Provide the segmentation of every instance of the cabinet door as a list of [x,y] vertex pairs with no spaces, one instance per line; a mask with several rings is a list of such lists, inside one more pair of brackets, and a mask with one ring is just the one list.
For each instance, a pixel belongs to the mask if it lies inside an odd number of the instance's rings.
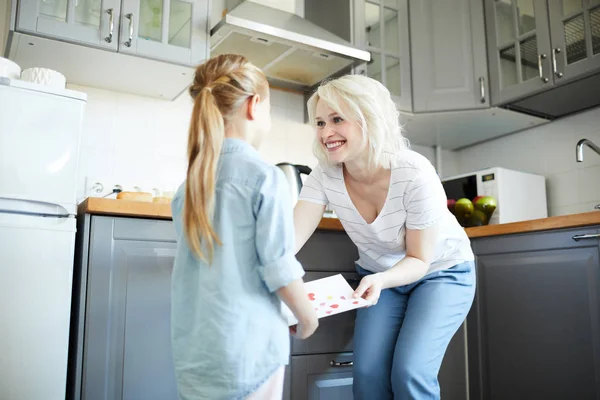
[[[470,379],[472,387],[470,399],[546,399],[597,399],[600,394],[600,262],[597,229],[592,231],[520,235],[494,239],[485,239],[476,244],[477,260],[478,288],[473,312],[469,314],[469,367],[473,372]],[[575,241],[570,238],[580,233],[591,235],[588,239]]]
[[291,387],[291,396],[292,400],[347,400],[353,398],[352,387],[353,378],[352,375],[352,363],[353,357],[351,353],[344,353],[340,354],[324,354],[318,355],[296,356],[292,356],[291,367],[292,380]]
[[548,0],[552,47],[553,74],[556,84],[600,70],[600,1],[596,0]]
[[93,217],[92,221],[88,270],[82,390],[82,398],[86,400],[98,399],[107,400],[174,400],[178,399],[171,351],[170,334],[170,283],[176,245],[172,222],[100,217]]
[[196,65],[208,57],[208,12],[209,0],[123,0],[123,4],[121,20],[121,33],[119,47],[119,52],[130,53],[154,59],[185,65]]
[[439,385],[440,385],[441,398],[445,400],[463,400],[469,398],[468,387],[467,354],[466,339],[467,341],[466,323],[463,323],[450,342],[445,354],[443,360],[438,376]]
[[489,107],[489,97],[483,4],[481,0],[456,0],[441,2],[433,0],[411,1],[410,10],[411,48],[415,50],[411,53],[413,84],[413,103],[415,112],[445,111],[484,108]]
[[17,31],[27,32],[71,42],[85,44],[116,51],[118,40],[118,27],[120,11],[120,0],[20,0],[18,6]]
[[551,49],[546,0],[490,0],[485,2],[485,7],[489,66],[492,100],[493,105],[502,104],[514,99],[520,98],[545,89],[553,84],[551,61]]
[[366,72],[368,76],[381,82],[389,89],[399,109],[403,111],[412,111],[412,98],[408,17],[408,0],[355,0],[355,45],[371,52],[372,59],[367,65]]

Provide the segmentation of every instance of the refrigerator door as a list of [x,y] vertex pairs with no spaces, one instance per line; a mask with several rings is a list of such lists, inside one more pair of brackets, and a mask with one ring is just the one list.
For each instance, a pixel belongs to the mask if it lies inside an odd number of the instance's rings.
[[74,209],[76,202],[76,190],[81,126],[85,107],[85,100],[32,89],[39,85],[13,85],[11,80],[0,80],[0,198],[21,199],[57,204],[69,209]]
[[0,213],[0,322],[0,397],[5,400],[65,399],[67,364],[75,235],[75,218],[52,218]]

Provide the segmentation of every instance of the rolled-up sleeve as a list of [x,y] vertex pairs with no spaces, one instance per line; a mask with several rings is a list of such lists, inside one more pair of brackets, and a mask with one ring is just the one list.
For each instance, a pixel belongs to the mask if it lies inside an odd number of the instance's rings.
[[256,247],[260,263],[259,272],[268,289],[273,292],[300,278],[305,274],[301,265],[295,257],[295,238],[293,218],[293,209],[289,193],[288,184],[282,171],[275,167],[267,172],[259,190],[255,205],[256,219]]
[[406,224],[406,228],[417,230],[425,229],[433,225],[440,220],[447,208],[446,195],[440,180],[432,165],[428,165],[421,170],[413,181],[407,187],[404,198],[404,203],[407,213]]

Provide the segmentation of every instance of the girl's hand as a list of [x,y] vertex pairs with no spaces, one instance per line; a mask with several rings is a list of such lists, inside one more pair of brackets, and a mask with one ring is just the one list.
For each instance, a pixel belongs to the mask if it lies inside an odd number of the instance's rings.
[[379,274],[371,274],[363,277],[359,285],[352,296],[356,298],[362,297],[372,304],[370,306],[376,305],[380,296],[383,285],[383,277]]

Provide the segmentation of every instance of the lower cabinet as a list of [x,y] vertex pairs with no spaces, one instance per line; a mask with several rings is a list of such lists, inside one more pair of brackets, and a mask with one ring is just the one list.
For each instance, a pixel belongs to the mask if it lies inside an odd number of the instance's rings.
[[291,356],[291,391],[293,400],[300,399],[321,400],[319,399],[336,400],[345,400],[352,399],[352,353],[335,353],[333,354],[326,354],[295,356]]

